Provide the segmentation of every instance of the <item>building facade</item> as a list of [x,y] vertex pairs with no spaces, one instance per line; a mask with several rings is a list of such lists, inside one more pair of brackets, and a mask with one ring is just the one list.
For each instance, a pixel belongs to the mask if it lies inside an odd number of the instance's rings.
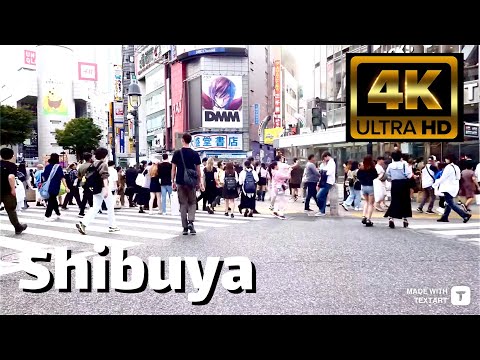
[[[445,155],[452,153],[458,157],[463,153],[469,154],[475,161],[479,161],[479,152],[478,129],[479,120],[478,99],[478,84],[479,62],[478,45],[352,45],[327,45],[316,47],[315,54],[313,76],[315,82],[314,91],[314,96],[323,100],[334,101],[339,103],[327,103],[325,109],[325,119],[326,131],[319,131],[312,126],[311,119],[311,110],[315,105],[315,99],[307,100],[306,121],[305,127],[300,129],[299,135],[281,137],[275,143],[275,147],[283,150],[287,157],[306,157],[311,153],[319,154],[325,150],[329,150],[337,160],[338,171],[341,171],[342,162],[351,159],[362,159],[367,153],[367,142],[347,143],[345,126],[346,120],[345,104],[346,96],[346,52],[403,53],[450,53],[461,52],[464,56],[464,124],[465,133],[464,142],[458,143],[447,143],[443,142],[433,143],[421,142],[399,143],[403,152],[415,158],[433,155],[442,160]],[[392,151],[394,142],[374,142],[372,148],[374,157],[383,155]]]
[[[73,118],[84,117],[91,117],[94,121],[103,131],[101,146],[106,146],[107,142],[108,120],[108,101],[113,95],[113,70],[109,65],[120,57],[120,48],[113,46],[91,46],[37,45],[18,50],[22,52],[11,56],[19,59],[18,66],[9,83],[2,87],[10,94],[2,103],[16,107],[25,107],[33,112],[35,119],[33,126],[32,136],[23,143],[18,145],[19,158],[31,164],[43,162],[44,158],[53,152],[61,153],[65,151],[55,142],[55,129],[63,129],[64,125]],[[66,154],[71,160],[75,159],[74,154]]]
[[[165,151],[170,152],[181,146],[181,136],[186,130],[193,135],[192,147],[204,156],[210,156],[226,159],[243,159],[250,153],[261,146],[263,140],[258,131],[264,118],[273,113],[272,86],[273,85],[271,49],[269,45],[160,45],[135,46],[135,74],[142,92],[142,104],[139,109],[140,131],[140,152],[151,158]],[[159,52],[154,50],[160,46]]]

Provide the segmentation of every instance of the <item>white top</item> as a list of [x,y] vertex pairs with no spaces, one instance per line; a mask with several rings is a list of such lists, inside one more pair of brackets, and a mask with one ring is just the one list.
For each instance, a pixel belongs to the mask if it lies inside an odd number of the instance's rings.
[[422,188],[428,188],[432,186],[434,182],[435,173],[431,169],[431,164],[427,164],[422,170]]
[[321,169],[326,171],[327,173],[327,183],[332,185],[335,184],[336,165],[334,159],[333,161],[333,158],[329,160],[326,165],[324,165]]
[[109,175],[108,179],[109,187],[109,191],[115,191],[117,188],[118,178],[118,174],[117,170],[113,167],[108,167],[108,171]]
[[246,175],[247,170],[249,172],[251,171],[256,182],[260,181],[258,175],[256,171],[252,169],[244,169],[240,172],[238,180],[239,184],[243,186],[245,181]]
[[376,163],[375,168],[378,174],[377,179],[381,179],[382,178],[384,173],[385,173],[385,169],[379,164],[377,164]]
[[411,177],[412,175],[411,167],[409,167],[407,163],[401,160],[402,161],[393,161],[388,165],[387,170],[386,170],[389,181],[407,179]]
[[448,164],[445,168],[440,178],[435,182],[433,186],[438,188],[438,192],[449,193],[453,197],[457,197],[459,190],[459,182],[461,175],[460,169],[457,165],[453,164]]

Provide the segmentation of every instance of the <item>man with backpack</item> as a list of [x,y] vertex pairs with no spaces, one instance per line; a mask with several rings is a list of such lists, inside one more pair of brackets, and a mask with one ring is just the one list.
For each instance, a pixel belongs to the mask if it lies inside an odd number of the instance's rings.
[[79,212],[78,217],[82,219],[85,215],[85,209],[88,201],[90,208],[93,207],[93,195],[89,188],[85,187],[85,175],[87,170],[93,162],[92,155],[91,153],[85,152],[83,155],[84,163],[79,166],[77,173],[79,184],[83,189],[83,197],[79,206]]
[[435,214],[433,208],[436,197],[434,193],[433,185],[435,181],[435,176],[438,171],[436,164],[436,157],[432,154],[428,159],[428,164],[422,168],[421,173],[421,180],[423,192],[423,198],[418,208],[417,207],[417,212],[421,213],[423,212],[423,208],[429,198],[430,200],[426,213],[431,214]]
[[87,168],[85,175],[85,183],[84,188],[88,188],[93,193],[93,205],[85,216],[83,220],[76,224],[77,229],[81,234],[86,235],[86,229],[98,213],[104,200],[107,207],[108,220],[109,226],[108,232],[115,232],[120,230],[116,225],[114,210],[115,199],[111,191],[109,191],[109,174],[107,162],[108,150],[105,148],[100,147],[95,152],[95,156],[96,160]]
[[255,206],[256,184],[258,183],[259,179],[257,172],[253,168],[250,161],[248,159],[244,164],[244,169],[240,172],[239,179],[239,183],[242,187],[241,194],[241,200],[239,208],[246,209],[244,214],[245,218],[246,216],[253,217]]
[[9,219],[15,230],[15,234],[19,235],[27,228],[27,224],[21,224],[18,219],[16,211],[17,203],[15,185],[15,178],[17,171],[17,167],[14,162],[14,153],[12,149],[8,148],[2,148],[0,151],[1,160],[0,165],[0,179],[1,203],[3,203]]
[[70,191],[65,197],[63,201],[62,210],[67,210],[67,204],[69,204],[74,197],[78,207],[80,207],[81,201],[79,191],[78,183],[79,181],[78,176],[78,172],[76,168],[76,163],[71,163],[69,167],[68,171],[65,177],[66,182],[68,187]]

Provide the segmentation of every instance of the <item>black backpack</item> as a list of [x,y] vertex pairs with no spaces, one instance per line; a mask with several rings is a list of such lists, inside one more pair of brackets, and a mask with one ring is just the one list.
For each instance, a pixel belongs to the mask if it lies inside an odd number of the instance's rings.
[[102,180],[97,167],[92,163],[87,169],[86,172],[85,176],[86,180],[84,185],[84,189],[89,189],[93,194],[97,194],[101,193],[103,186],[103,180]]
[[235,176],[236,175],[226,175],[224,181],[224,185],[227,191],[235,191],[237,188],[237,182]]

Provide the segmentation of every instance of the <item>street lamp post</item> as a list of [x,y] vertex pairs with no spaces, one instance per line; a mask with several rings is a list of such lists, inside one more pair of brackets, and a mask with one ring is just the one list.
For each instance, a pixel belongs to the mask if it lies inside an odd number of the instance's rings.
[[129,86],[128,97],[129,95],[129,104],[133,107],[134,111],[134,132],[135,140],[136,164],[139,164],[139,147],[138,114],[138,108],[141,102],[141,92],[138,84],[136,81],[132,81],[132,82]]

